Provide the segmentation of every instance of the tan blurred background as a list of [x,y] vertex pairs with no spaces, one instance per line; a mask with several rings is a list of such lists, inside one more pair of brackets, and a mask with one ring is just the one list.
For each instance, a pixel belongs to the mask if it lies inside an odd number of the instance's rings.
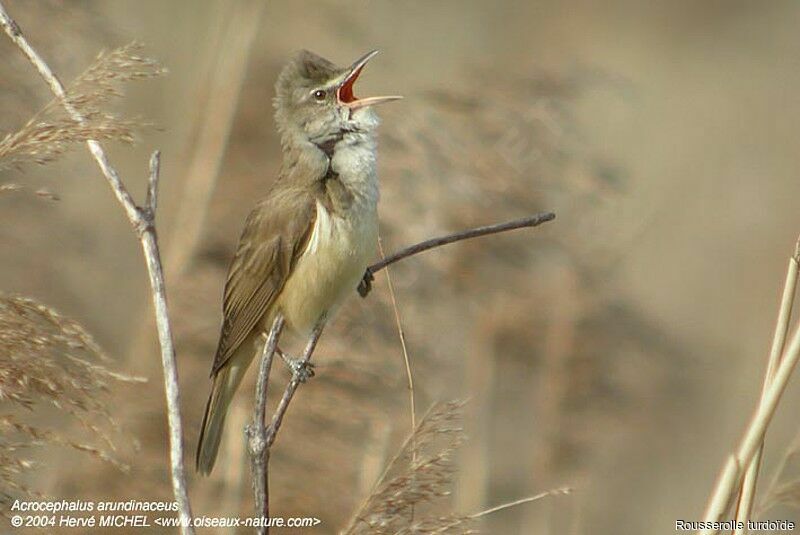
[[[673,533],[675,519],[698,519],[724,455],[733,446],[757,398],[785,267],[800,228],[798,165],[800,109],[800,6],[795,1],[483,1],[275,1],[266,3],[169,1],[4,2],[32,42],[66,81],[78,75],[99,51],[137,40],[171,71],[165,78],[128,85],[120,110],[156,124],[142,132],[136,147],[111,146],[111,156],[138,199],[144,190],[148,152],[163,151],[162,196],[158,214],[183,394],[187,450],[193,455],[220,318],[220,294],[228,261],[246,213],[276,175],[281,155],[272,120],[273,81],[292,51],[306,47],[344,65],[373,47],[382,50],[359,81],[358,94],[400,93],[406,100],[381,110],[382,236],[387,251],[445,232],[552,209],[559,217],[542,228],[459,244],[405,261],[391,270],[416,380],[419,410],[438,400],[469,398],[453,504],[465,514],[555,487],[575,486],[575,493],[496,513],[479,525],[488,534]],[[33,480],[43,491],[62,498],[168,498],[163,391],[143,265],[134,235],[86,152],[80,149],[51,166],[1,170],[0,181],[48,188],[62,199],[48,204],[21,192],[0,197],[1,291],[37,297],[87,326],[124,371],[151,379],[145,387],[123,388],[112,398],[115,417],[141,443],[128,476],[67,451]],[[367,300],[353,297],[321,341],[316,378],[300,390],[272,456],[273,512],[319,516],[325,532],[335,532],[347,520],[410,428],[405,372],[384,274]],[[228,428],[229,440],[212,479],[189,478],[195,513],[219,515],[252,510],[239,427],[251,404],[248,384]],[[44,86],[5,38],[0,40],[0,132],[16,129],[49,99]],[[795,384],[768,436],[766,467],[768,475],[797,429]],[[796,518],[791,509],[777,507],[763,518]]]

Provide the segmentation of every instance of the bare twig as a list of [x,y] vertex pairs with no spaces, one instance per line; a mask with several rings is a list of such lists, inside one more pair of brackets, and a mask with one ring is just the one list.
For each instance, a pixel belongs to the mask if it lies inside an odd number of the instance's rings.
[[148,182],[148,187],[144,209],[146,210],[146,215],[150,218],[154,220],[157,209],[158,191],[158,186],[160,170],[160,151],[155,151],[151,156],[149,168],[150,172]]
[[[252,423],[246,427],[245,431],[247,439],[250,461],[257,518],[266,519],[269,515],[269,497],[268,476],[269,448],[267,444],[267,433],[265,422],[268,381],[279,337],[284,325],[284,319],[281,314],[277,314],[263,348],[260,361],[256,389],[256,397]],[[264,525],[257,528],[258,534],[268,534],[268,526]]]
[[[263,350],[257,380],[255,405],[253,421],[245,430],[248,441],[248,451],[250,458],[256,513],[261,520],[266,521],[269,515],[269,489],[268,485],[270,449],[275,440],[289,405],[300,383],[305,380],[301,373],[308,365],[325,324],[325,317],[318,323],[311,335],[299,364],[299,371],[295,372],[286,387],[282,397],[272,417],[269,427],[265,429],[264,422],[266,410],[267,389],[273,358],[276,352],[279,336],[284,324],[284,318],[279,313],[274,321]],[[270,526],[258,524],[257,529],[258,535],[267,535]]]
[[[151,287],[163,367],[166,397],[167,401],[172,483],[174,495],[180,510],[182,533],[195,533],[191,523],[192,514],[187,490],[184,466],[184,455],[182,443],[183,432],[180,411],[180,396],[177,367],[167,304],[163,272],[153,215],[148,215],[130,222],[138,232],[147,266]],[[151,159],[153,192],[157,191],[158,171],[158,152],[156,151]],[[154,195],[151,206],[157,206],[157,200]],[[137,209],[137,213],[143,214],[142,209]]]
[[[182,432],[178,378],[170,324],[168,315],[163,273],[154,223],[154,212],[149,209],[157,204],[156,194],[159,171],[159,162],[157,153],[152,157],[147,206],[143,208],[137,205],[109,160],[101,145],[96,140],[88,140],[87,146],[140,239],[148,271],[160,345],[168,413],[172,486],[175,499],[179,508],[182,534],[193,534],[194,530],[191,524],[191,509],[187,490],[183,459]],[[0,26],[34,66],[56,96],[72,119],[81,123],[85,122],[84,116],[67,100],[64,87],[52,70],[25,38],[16,22],[11,18],[4,6],[0,2]]]
[[365,298],[371,289],[371,284],[374,279],[374,274],[392,264],[410,256],[438,247],[459,241],[508,231],[523,228],[534,227],[555,219],[555,214],[551,212],[544,212],[535,215],[512,221],[470,229],[424,241],[405,248],[368,267],[361,282],[358,287],[358,293]]
[[[772,379],[763,394],[755,411],[735,452],[729,456],[719,475],[704,514],[704,520],[710,523],[721,519],[730,506],[735,490],[741,488],[744,476],[744,468],[749,466],[762,446],[765,434],[795,366],[800,358],[800,324],[795,329],[788,346],[780,359],[770,359],[769,366],[775,365],[772,369],[768,368],[767,379],[773,369]],[[788,315],[783,314],[785,306],[789,312],[794,296],[790,290],[795,284],[797,269],[797,253],[791,260],[779,317],[778,331],[782,330],[781,321],[788,321]],[[709,528],[700,532],[704,535],[712,535],[718,531]]]

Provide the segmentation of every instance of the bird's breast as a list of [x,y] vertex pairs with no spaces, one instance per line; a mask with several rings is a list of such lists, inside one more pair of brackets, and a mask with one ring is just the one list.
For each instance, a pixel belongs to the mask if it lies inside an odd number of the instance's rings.
[[335,214],[321,202],[317,202],[315,222],[305,250],[299,258],[279,297],[279,305],[289,327],[300,334],[310,332],[323,313],[330,314],[348,295],[353,294],[368,264],[374,257],[377,240],[378,228],[376,203],[354,203],[348,210]]

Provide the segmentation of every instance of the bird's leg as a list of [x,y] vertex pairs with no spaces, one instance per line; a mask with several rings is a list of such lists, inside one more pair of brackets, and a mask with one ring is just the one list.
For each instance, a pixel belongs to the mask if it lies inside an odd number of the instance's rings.
[[314,364],[310,362],[303,363],[303,358],[295,358],[286,353],[279,347],[275,350],[289,369],[293,376],[297,376],[300,382],[305,382],[310,378],[315,376]]
[[293,379],[301,383],[305,382],[315,374],[313,365],[310,361],[311,357],[324,328],[326,321],[326,315],[323,315],[317,323],[312,332],[304,350],[302,357],[298,359],[290,357],[278,348],[277,350],[282,358],[293,372]]
[[308,379],[310,360],[324,328],[327,319],[327,315],[325,312],[319,319],[312,332],[304,350],[302,359],[297,372],[295,372],[294,379],[303,382]]

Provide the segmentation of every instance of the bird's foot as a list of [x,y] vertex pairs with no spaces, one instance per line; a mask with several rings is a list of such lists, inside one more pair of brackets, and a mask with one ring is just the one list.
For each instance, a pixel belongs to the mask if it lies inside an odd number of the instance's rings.
[[310,362],[305,361],[301,358],[293,358],[282,352],[281,351],[280,355],[292,373],[293,377],[297,379],[300,383],[304,383],[309,379],[315,376],[314,364]]
[[367,297],[372,288],[372,283],[374,280],[374,275],[371,270],[367,268],[357,288],[358,294],[363,298]]
[[293,359],[289,364],[290,369],[292,370],[293,376],[295,378],[301,383],[305,383],[309,379],[315,376],[314,364],[300,359]]

